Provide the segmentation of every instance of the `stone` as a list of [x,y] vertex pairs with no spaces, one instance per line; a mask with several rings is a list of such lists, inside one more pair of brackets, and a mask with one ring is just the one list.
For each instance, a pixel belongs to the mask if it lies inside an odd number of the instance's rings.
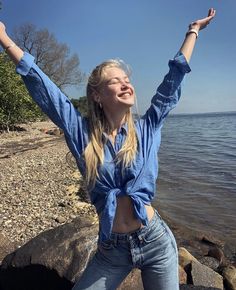
[[[17,289],[28,290],[32,289],[37,290],[43,289],[46,290],[67,290],[71,289],[76,278],[81,275],[89,260],[93,255],[96,249],[97,233],[98,230],[97,225],[93,225],[89,218],[77,218],[72,222],[44,232],[34,238],[17,250],[4,258],[1,269],[0,276],[0,289],[9,290]],[[37,281],[36,286],[34,281]]]
[[201,258],[200,257],[199,262],[202,264],[210,268],[215,271],[217,271],[219,267],[220,263],[216,258],[208,256],[206,256]]
[[187,274],[183,268],[183,267],[179,265],[179,284],[187,284]]
[[211,287],[198,286],[190,285],[180,285],[180,290],[193,290],[191,289],[196,290],[218,290],[220,289],[213,287],[215,288]]
[[0,233],[0,264],[1,262],[6,255],[12,252],[16,248],[16,244],[11,241],[7,236],[2,233]]
[[236,268],[234,266],[230,265],[226,267],[225,267],[222,272],[222,274],[225,280],[225,284],[227,285],[227,289],[230,290],[236,290]]
[[209,256],[216,258],[220,263],[221,264],[225,261],[225,257],[223,252],[220,248],[216,247],[214,247],[210,249],[209,248],[208,255]]
[[192,284],[196,286],[214,287],[220,289],[224,290],[223,281],[223,277],[208,267],[204,265],[203,265],[199,262],[192,261],[191,264],[191,274]]
[[60,136],[62,134],[60,129],[59,128],[55,128],[52,132],[52,134],[56,136]]
[[193,261],[198,262],[198,260],[187,251],[184,247],[180,247],[178,252],[179,256],[179,265],[180,265],[184,268]]
[[210,234],[204,234],[201,238],[201,240],[205,243],[209,244],[210,245],[217,246],[222,248],[224,246],[224,242],[218,238]]
[[61,224],[66,222],[66,218],[61,216],[59,216],[55,218],[55,220],[56,222]]
[[[43,232],[18,249],[14,252],[8,255],[3,259],[0,271],[0,289],[9,290],[61,290],[71,290],[75,282],[83,272],[87,264],[94,254],[97,247],[97,242],[98,224],[94,222],[94,219],[78,217],[70,223],[59,226],[56,228]],[[121,284],[118,290],[143,290],[141,276],[139,270],[133,270]]]
[[135,269],[131,271],[131,272],[121,284],[117,289],[118,290],[144,290],[142,281],[141,277],[141,273],[140,270],[136,269]]

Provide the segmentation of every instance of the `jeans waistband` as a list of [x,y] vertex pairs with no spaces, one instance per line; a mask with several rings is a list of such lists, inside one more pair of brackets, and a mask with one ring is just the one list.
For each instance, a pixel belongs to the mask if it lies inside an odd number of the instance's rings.
[[143,227],[135,231],[127,233],[118,233],[112,232],[110,236],[110,239],[116,242],[119,241],[127,241],[132,239],[133,238],[138,238],[139,240],[143,240],[142,239],[157,223],[157,222],[161,220],[161,217],[155,208],[154,213],[154,214],[149,223],[147,226],[143,226]]

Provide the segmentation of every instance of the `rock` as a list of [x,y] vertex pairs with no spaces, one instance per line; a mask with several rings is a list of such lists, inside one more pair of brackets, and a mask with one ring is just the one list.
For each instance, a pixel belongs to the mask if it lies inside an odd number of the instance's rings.
[[122,283],[117,289],[118,290],[144,290],[142,281],[141,277],[141,273],[140,270],[136,269],[134,269],[126,278]]
[[232,241],[226,241],[224,248],[224,253],[226,257],[230,262],[230,263],[235,265],[236,267],[236,243]]
[[[97,247],[97,240],[98,224],[92,219],[78,217],[72,222],[44,232],[34,238],[17,250],[4,258],[0,273],[0,289],[9,290],[61,290],[70,290],[75,282],[83,272],[88,262],[93,256]],[[130,274],[123,282],[120,286],[119,290],[143,290],[140,273],[140,270],[133,270]]]
[[[88,219],[77,218],[71,223],[60,226],[54,229],[43,232],[20,248],[11,254],[5,257],[3,261],[0,276],[0,289],[9,290],[17,289],[28,290],[34,289],[54,290],[62,290],[71,289],[76,277],[80,276],[87,264],[87,263],[94,253],[96,248],[97,234],[98,228]],[[36,286],[34,281],[37,281]]]
[[90,206],[88,203],[79,201],[75,204],[75,207],[80,208],[86,207],[85,208]]
[[209,244],[210,245],[215,245],[219,247],[223,247],[224,246],[224,242],[216,237],[212,235],[208,234],[204,234],[201,238],[201,240],[205,243]]
[[58,128],[56,128],[52,131],[52,135],[59,136],[64,132]]
[[230,265],[226,267],[225,267],[222,272],[222,274],[225,280],[225,284],[226,284],[228,288],[226,289],[232,290],[236,290],[236,268],[234,266]]
[[219,267],[220,263],[217,259],[213,257],[206,256],[204,257],[203,257],[200,259],[199,260],[200,263],[210,268],[215,271],[217,271],[217,270]]
[[225,257],[223,252],[220,248],[216,247],[214,247],[210,249],[209,248],[208,255],[209,256],[216,258],[220,263],[221,264],[225,261]]
[[183,267],[179,265],[179,284],[187,284],[187,274],[183,268]]
[[66,218],[62,217],[63,216],[59,216],[55,218],[55,221],[58,223],[62,224],[66,222]]
[[198,262],[198,260],[187,251],[184,247],[180,247],[179,250],[179,262],[180,266],[182,266],[184,268],[193,261]]
[[204,265],[203,265],[199,262],[192,261],[191,264],[191,274],[192,284],[196,286],[214,287],[220,289],[224,290],[223,281],[223,277],[208,267]]
[[202,286],[186,285],[180,285],[180,290],[193,290],[191,289],[196,290],[219,290],[219,288],[207,287]]
[[16,248],[16,244],[14,243],[7,237],[2,233],[0,233],[0,264],[2,260],[7,254],[8,254],[12,252]]

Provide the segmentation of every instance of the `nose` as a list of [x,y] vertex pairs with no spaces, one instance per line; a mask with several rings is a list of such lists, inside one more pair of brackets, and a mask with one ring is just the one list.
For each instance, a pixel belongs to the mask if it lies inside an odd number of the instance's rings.
[[121,83],[121,89],[126,89],[128,86],[128,84],[123,80]]

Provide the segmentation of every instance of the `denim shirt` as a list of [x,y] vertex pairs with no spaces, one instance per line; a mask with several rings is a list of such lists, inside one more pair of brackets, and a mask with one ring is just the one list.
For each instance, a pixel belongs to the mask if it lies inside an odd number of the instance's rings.
[[[136,157],[130,166],[122,169],[120,163],[113,162],[117,153],[121,148],[127,136],[127,124],[123,124],[117,133],[114,144],[103,133],[104,143],[104,163],[98,166],[99,178],[96,179],[95,186],[90,192],[91,203],[95,205],[97,212],[100,216],[99,237],[99,241],[103,241],[109,238],[112,228],[117,205],[117,196],[129,196],[133,203],[135,216],[145,227],[148,223],[148,219],[146,210],[144,205],[149,205],[153,199],[156,189],[156,181],[158,174],[158,163],[157,154],[160,146],[161,138],[161,128],[164,120],[171,109],[175,107],[180,97],[181,91],[181,83],[186,73],[190,72],[189,66],[183,54],[179,51],[174,59],[169,61],[169,71],[158,88],[156,93],[152,98],[150,107],[142,117],[135,121],[135,127],[137,136],[138,146]],[[69,148],[76,159],[78,167],[82,175],[85,176],[85,163],[82,155],[89,141],[89,133],[88,122],[86,118],[82,117],[69,100],[59,89],[41,70],[34,62],[34,57],[25,52],[16,69],[17,73],[21,75],[26,86],[30,94],[35,101],[54,123],[64,131],[65,139]]]

